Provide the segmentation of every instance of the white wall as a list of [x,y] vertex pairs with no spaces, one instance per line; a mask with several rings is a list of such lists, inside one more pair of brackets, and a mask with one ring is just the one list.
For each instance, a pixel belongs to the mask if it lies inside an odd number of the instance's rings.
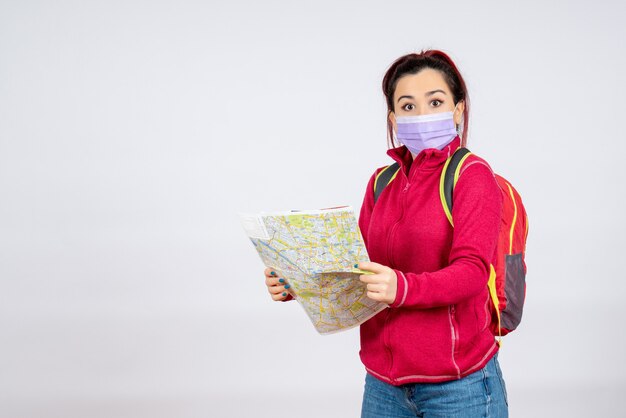
[[13,1],[0,2],[0,417],[230,417],[249,416],[347,417],[359,415],[364,373],[358,358],[358,330],[326,337],[318,336],[297,303],[272,303],[264,288],[261,264],[237,219],[237,212],[350,205],[359,208],[367,180],[375,168],[386,163],[385,107],[380,85],[385,69],[400,55],[432,46],[450,53],[468,82],[472,107],[469,146],[521,191],[531,221],[528,248],[528,293],[524,321],[517,332],[505,338],[500,360],[507,383],[512,417],[585,416],[622,416],[614,399],[626,390],[626,365],[623,359],[624,275],[624,129],[624,2],[504,2],[232,1],[220,3],[193,1]]

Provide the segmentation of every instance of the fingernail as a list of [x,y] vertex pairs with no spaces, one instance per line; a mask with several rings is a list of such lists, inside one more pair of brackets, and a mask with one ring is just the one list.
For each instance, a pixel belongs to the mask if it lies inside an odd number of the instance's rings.
[[283,291],[282,296],[287,296],[287,294],[288,293],[284,292]]
[[289,289],[291,286],[288,284],[287,283],[284,287],[286,288],[284,289]]
[[284,283],[285,281],[285,280],[281,278],[280,280],[279,278],[279,282],[281,283]]
[[273,270],[270,274],[273,276],[277,275],[276,274]]

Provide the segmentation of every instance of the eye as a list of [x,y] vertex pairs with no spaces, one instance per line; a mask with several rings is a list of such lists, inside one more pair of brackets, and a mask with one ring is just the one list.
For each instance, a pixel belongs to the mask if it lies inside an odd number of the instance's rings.
[[406,111],[410,111],[414,109],[416,107],[413,105],[414,104],[408,103],[404,105],[403,104],[402,109]]
[[435,99],[431,101],[431,106],[435,107],[439,107],[443,102],[437,99]]

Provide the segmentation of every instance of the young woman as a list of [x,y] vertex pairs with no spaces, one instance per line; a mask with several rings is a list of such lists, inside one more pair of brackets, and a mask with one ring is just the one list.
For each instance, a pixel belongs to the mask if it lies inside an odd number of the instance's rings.
[[[447,158],[466,144],[469,115],[469,98],[464,80],[452,60],[443,51],[427,50],[420,53],[402,56],[391,65],[383,79],[383,89],[388,109],[387,122],[390,148],[386,153],[399,164],[399,170],[375,201],[374,186],[385,167],[378,168],[370,178],[360,213],[359,224],[371,261],[358,263],[358,268],[374,273],[361,276],[371,298],[390,306],[360,326],[361,359],[367,371],[361,417],[508,417],[506,389],[497,358],[498,346],[489,327],[491,321],[487,283],[499,230],[502,198],[490,166],[481,158],[472,153],[463,163],[454,191],[451,222],[444,211],[440,196],[440,176]],[[291,300],[285,280],[271,275],[271,268],[265,271],[267,288],[274,300]]]

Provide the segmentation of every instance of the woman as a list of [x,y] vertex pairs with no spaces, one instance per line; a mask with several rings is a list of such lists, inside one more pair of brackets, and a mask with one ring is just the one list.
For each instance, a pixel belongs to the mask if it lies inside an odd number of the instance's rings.
[[[386,167],[378,168],[369,180],[360,214],[359,224],[371,261],[358,263],[358,268],[374,273],[359,277],[367,286],[367,297],[385,303],[390,306],[360,326],[361,359],[367,370],[361,417],[507,417],[508,411],[505,386],[497,359],[498,346],[489,327],[491,321],[487,283],[499,230],[502,198],[490,166],[473,153],[464,162],[454,189],[453,226],[444,212],[440,197],[440,176],[447,158],[466,144],[469,115],[469,100],[464,80],[452,60],[442,51],[428,50],[401,57],[391,65],[383,79],[383,89],[388,109],[388,139],[392,147],[386,153],[401,166],[398,172],[375,200],[374,186],[378,176]],[[290,300],[287,283],[267,269],[265,273],[267,286],[274,300]]]

